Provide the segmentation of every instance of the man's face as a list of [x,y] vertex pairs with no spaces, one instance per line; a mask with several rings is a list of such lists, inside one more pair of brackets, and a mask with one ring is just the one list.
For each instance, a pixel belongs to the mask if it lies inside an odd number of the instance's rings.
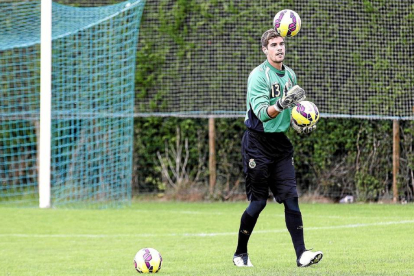
[[269,62],[277,64],[279,64],[283,62],[285,55],[285,43],[283,38],[281,37],[278,37],[270,39],[267,48],[267,55]]

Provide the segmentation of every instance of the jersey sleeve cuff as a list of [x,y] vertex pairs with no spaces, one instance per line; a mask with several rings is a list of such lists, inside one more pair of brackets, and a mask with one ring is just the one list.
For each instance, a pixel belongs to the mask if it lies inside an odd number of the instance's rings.
[[268,111],[267,111],[270,106],[269,106],[265,108],[264,107],[264,112],[262,112],[260,113],[261,117],[260,115],[260,120],[263,122],[269,121],[269,120],[273,119],[273,118],[269,116]]

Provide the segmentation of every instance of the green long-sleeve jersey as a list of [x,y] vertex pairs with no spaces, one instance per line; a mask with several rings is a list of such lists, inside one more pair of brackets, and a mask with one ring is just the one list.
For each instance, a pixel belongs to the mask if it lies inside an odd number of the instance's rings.
[[282,97],[291,88],[298,83],[294,71],[285,65],[284,64],[282,70],[275,69],[267,60],[254,69],[250,74],[248,80],[246,104],[247,106],[247,110],[245,118],[245,124],[248,128],[256,131],[269,133],[282,132],[286,132],[290,125],[291,113],[291,109],[286,109],[274,118],[270,117],[267,112],[268,107],[275,104],[278,99]]

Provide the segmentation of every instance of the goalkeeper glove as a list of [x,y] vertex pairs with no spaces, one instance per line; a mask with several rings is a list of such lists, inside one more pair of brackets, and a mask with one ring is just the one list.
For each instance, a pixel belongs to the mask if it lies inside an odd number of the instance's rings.
[[315,130],[316,128],[316,124],[312,126],[308,126],[302,127],[298,126],[292,121],[291,120],[291,125],[295,131],[296,130],[299,134],[309,134]]
[[282,112],[284,109],[294,107],[298,102],[303,101],[306,97],[304,89],[297,85],[296,85],[290,89],[282,98],[278,100],[274,106],[275,108],[278,112]]

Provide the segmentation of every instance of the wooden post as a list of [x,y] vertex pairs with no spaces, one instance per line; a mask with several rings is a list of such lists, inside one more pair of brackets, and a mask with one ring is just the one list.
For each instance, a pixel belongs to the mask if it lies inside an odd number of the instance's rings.
[[209,120],[209,172],[209,192],[211,197],[213,195],[216,182],[216,159],[215,140],[216,136],[215,129],[215,121],[213,117],[210,117]]
[[399,121],[394,119],[393,124],[393,186],[392,184],[393,190],[393,202],[396,203],[398,202],[398,177],[400,158],[400,138],[399,125]]

